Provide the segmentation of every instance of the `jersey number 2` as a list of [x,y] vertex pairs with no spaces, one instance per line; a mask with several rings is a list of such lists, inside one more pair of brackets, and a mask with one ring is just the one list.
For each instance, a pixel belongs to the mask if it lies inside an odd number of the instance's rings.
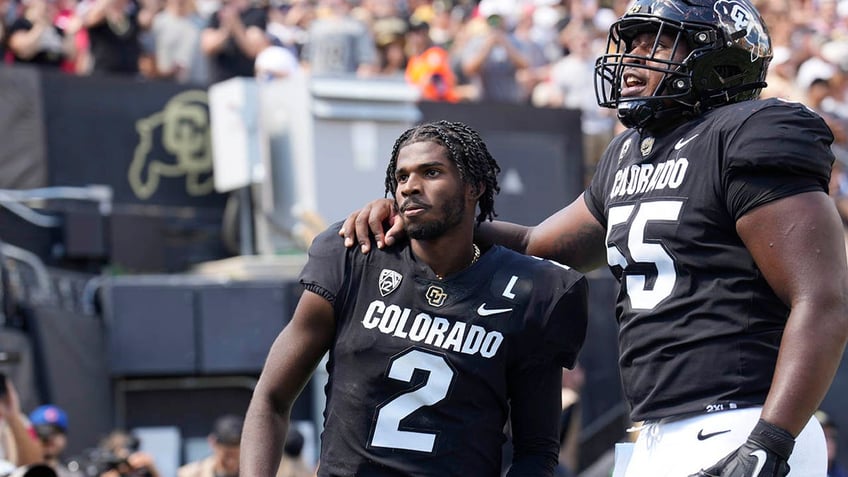
[[631,307],[635,309],[652,309],[672,293],[677,277],[673,259],[657,239],[648,240],[645,236],[646,227],[652,221],[673,222],[678,220],[682,206],[680,201],[641,202],[638,206],[631,205],[610,207],[609,212],[606,243],[610,244],[610,232],[614,226],[626,223],[633,217],[627,236],[627,248],[630,253],[631,262],[613,243],[607,250],[608,265],[619,266],[624,270],[632,263],[649,263],[655,265],[657,272],[656,279],[652,288],[647,289],[647,276],[639,274],[626,274],[624,286],[630,299]]
[[414,349],[395,358],[390,365],[388,377],[408,383],[412,381],[413,373],[417,369],[429,372],[429,375],[421,386],[397,396],[382,405],[377,411],[375,423],[370,444],[372,446],[424,452],[432,452],[434,448],[436,433],[400,430],[401,421],[422,407],[435,404],[444,399],[447,395],[454,377],[454,371],[442,356]]

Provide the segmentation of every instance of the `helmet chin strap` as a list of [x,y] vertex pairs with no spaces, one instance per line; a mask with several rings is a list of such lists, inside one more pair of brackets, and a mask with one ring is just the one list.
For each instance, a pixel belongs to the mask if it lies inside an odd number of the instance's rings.
[[697,114],[692,109],[681,104],[667,105],[657,108],[657,103],[664,100],[648,99],[642,99],[619,103],[617,114],[619,119],[625,127],[653,133],[657,133],[688,120]]
[[617,113],[618,118],[625,127],[641,129],[654,118],[655,114],[653,101],[649,100],[636,100],[619,103]]
[[[666,99],[660,99],[652,97],[645,97],[618,103],[617,116],[625,127],[656,132],[667,127],[676,118],[688,118],[691,107],[677,101]],[[691,83],[688,78],[666,74],[664,80],[659,84],[654,92],[653,96],[660,96],[661,92],[668,91],[678,93],[684,93],[691,90]],[[675,82],[682,80],[686,83],[679,87]]]

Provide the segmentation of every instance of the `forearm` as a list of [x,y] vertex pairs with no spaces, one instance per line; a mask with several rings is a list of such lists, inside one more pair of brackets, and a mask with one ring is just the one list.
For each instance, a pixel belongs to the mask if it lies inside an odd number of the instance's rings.
[[11,413],[8,417],[8,425],[16,446],[18,462],[15,464],[20,466],[33,464],[43,461],[43,450],[40,442],[31,435],[27,426],[21,417],[16,413]]
[[66,57],[67,58],[72,59],[76,55],[77,51],[74,36],[76,35],[71,34],[67,34],[63,39],[63,51]]
[[255,58],[264,46],[261,39],[264,37],[264,33],[256,27],[251,27],[244,26],[240,21],[232,29],[232,36],[238,48],[249,58]]
[[483,223],[474,235],[476,240],[479,236],[481,244],[497,243],[525,254],[553,260],[584,272],[592,270],[605,264],[606,258],[605,229],[589,211],[581,196],[567,206],[534,227],[528,227],[502,222]]
[[236,21],[231,27],[230,30],[231,36],[239,49],[247,56],[256,56],[252,54],[252,53],[246,37],[246,28],[240,21]]
[[277,410],[269,397],[254,395],[246,414],[245,423],[241,441],[240,468],[240,475],[257,476],[269,476],[276,475],[282,455],[282,451],[289,424],[289,408]]
[[32,25],[32,28],[26,31],[18,31],[11,36],[9,42],[9,46],[13,53],[18,57],[27,60],[35,56],[38,52],[40,45],[40,37],[44,32],[46,25],[39,22]]
[[846,330],[848,330],[848,315],[837,311],[845,308],[833,305],[832,312],[823,313],[815,313],[811,310],[794,308],[784,333],[776,369],[771,388],[762,413],[763,419],[797,436],[819,406],[830,386],[840,362],[846,341]]
[[326,299],[309,291],[303,291],[292,318],[274,342],[272,346],[247,411],[241,440],[240,475],[249,476],[275,476],[279,464],[293,404],[307,383],[319,361],[329,348],[335,334],[335,325],[333,307]]
[[217,29],[207,29],[202,32],[201,37],[201,48],[205,55],[210,55],[218,53],[222,49],[229,37],[228,31],[222,28]]
[[529,67],[530,65],[528,60],[523,53],[510,42],[505,40],[505,47],[510,61],[517,70],[521,70]]
[[105,20],[108,7],[112,4],[112,0],[97,0],[94,4],[85,14],[83,18],[83,27],[89,28],[97,25],[101,23]]
[[468,76],[475,76],[479,74],[487,58],[491,52],[494,45],[494,41],[491,37],[471,58],[463,62],[463,72]]
[[475,230],[475,234],[474,238],[475,242],[487,247],[495,244],[503,246],[521,253],[525,253],[531,229],[532,228],[508,222],[498,221],[482,222]]

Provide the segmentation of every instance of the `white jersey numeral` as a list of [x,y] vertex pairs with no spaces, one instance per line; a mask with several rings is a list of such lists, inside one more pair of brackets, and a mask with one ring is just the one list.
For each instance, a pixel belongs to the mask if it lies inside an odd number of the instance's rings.
[[681,201],[658,201],[654,202],[643,202],[637,207],[633,205],[610,207],[607,230],[607,243],[610,244],[610,232],[615,225],[625,224],[633,217],[627,236],[627,247],[629,251],[630,260],[615,246],[609,246],[607,250],[608,265],[618,266],[625,270],[631,265],[638,263],[649,263],[656,267],[657,275],[652,288],[647,287],[647,274],[626,274],[624,287],[630,300],[632,309],[652,309],[671,294],[677,279],[677,275],[673,259],[657,239],[649,239],[645,237],[645,231],[649,223],[660,221],[677,221],[683,204]]
[[423,452],[432,452],[434,448],[436,433],[400,430],[401,421],[422,407],[433,405],[444,399],[447,395],[454,377],[454,371],[442,356],[418,350],[413,350],[394,359],[389,368],[388,377],[405,382],[411,382],[415,369],[430,372],[423,386],[399,395],[381,406],[377,411],[377,416],[370,444],[372,446],[409,450]]

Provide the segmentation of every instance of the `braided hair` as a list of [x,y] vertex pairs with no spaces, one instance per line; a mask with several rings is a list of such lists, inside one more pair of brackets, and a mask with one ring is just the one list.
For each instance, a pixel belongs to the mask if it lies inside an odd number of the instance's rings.
[[390,161],[386,170],[385,193],[394,196],[397,189],[397,181],[395,177],[395,170],[400,149],[410,144],[427,141],[437,143],[447,149],[449,159],[456,164],[462,181],[477,188],[481,183],[485,189],[479,200],[480,212],[476,219],[478,224],[487,219],[491,221],[498,215],[494,212],[494,195],[500,191],[496,177],[501,169],[489,152],[483,140],[477,132],[463,123],[442,120],[423,124],[407,129],[396,141],[393,147]]

